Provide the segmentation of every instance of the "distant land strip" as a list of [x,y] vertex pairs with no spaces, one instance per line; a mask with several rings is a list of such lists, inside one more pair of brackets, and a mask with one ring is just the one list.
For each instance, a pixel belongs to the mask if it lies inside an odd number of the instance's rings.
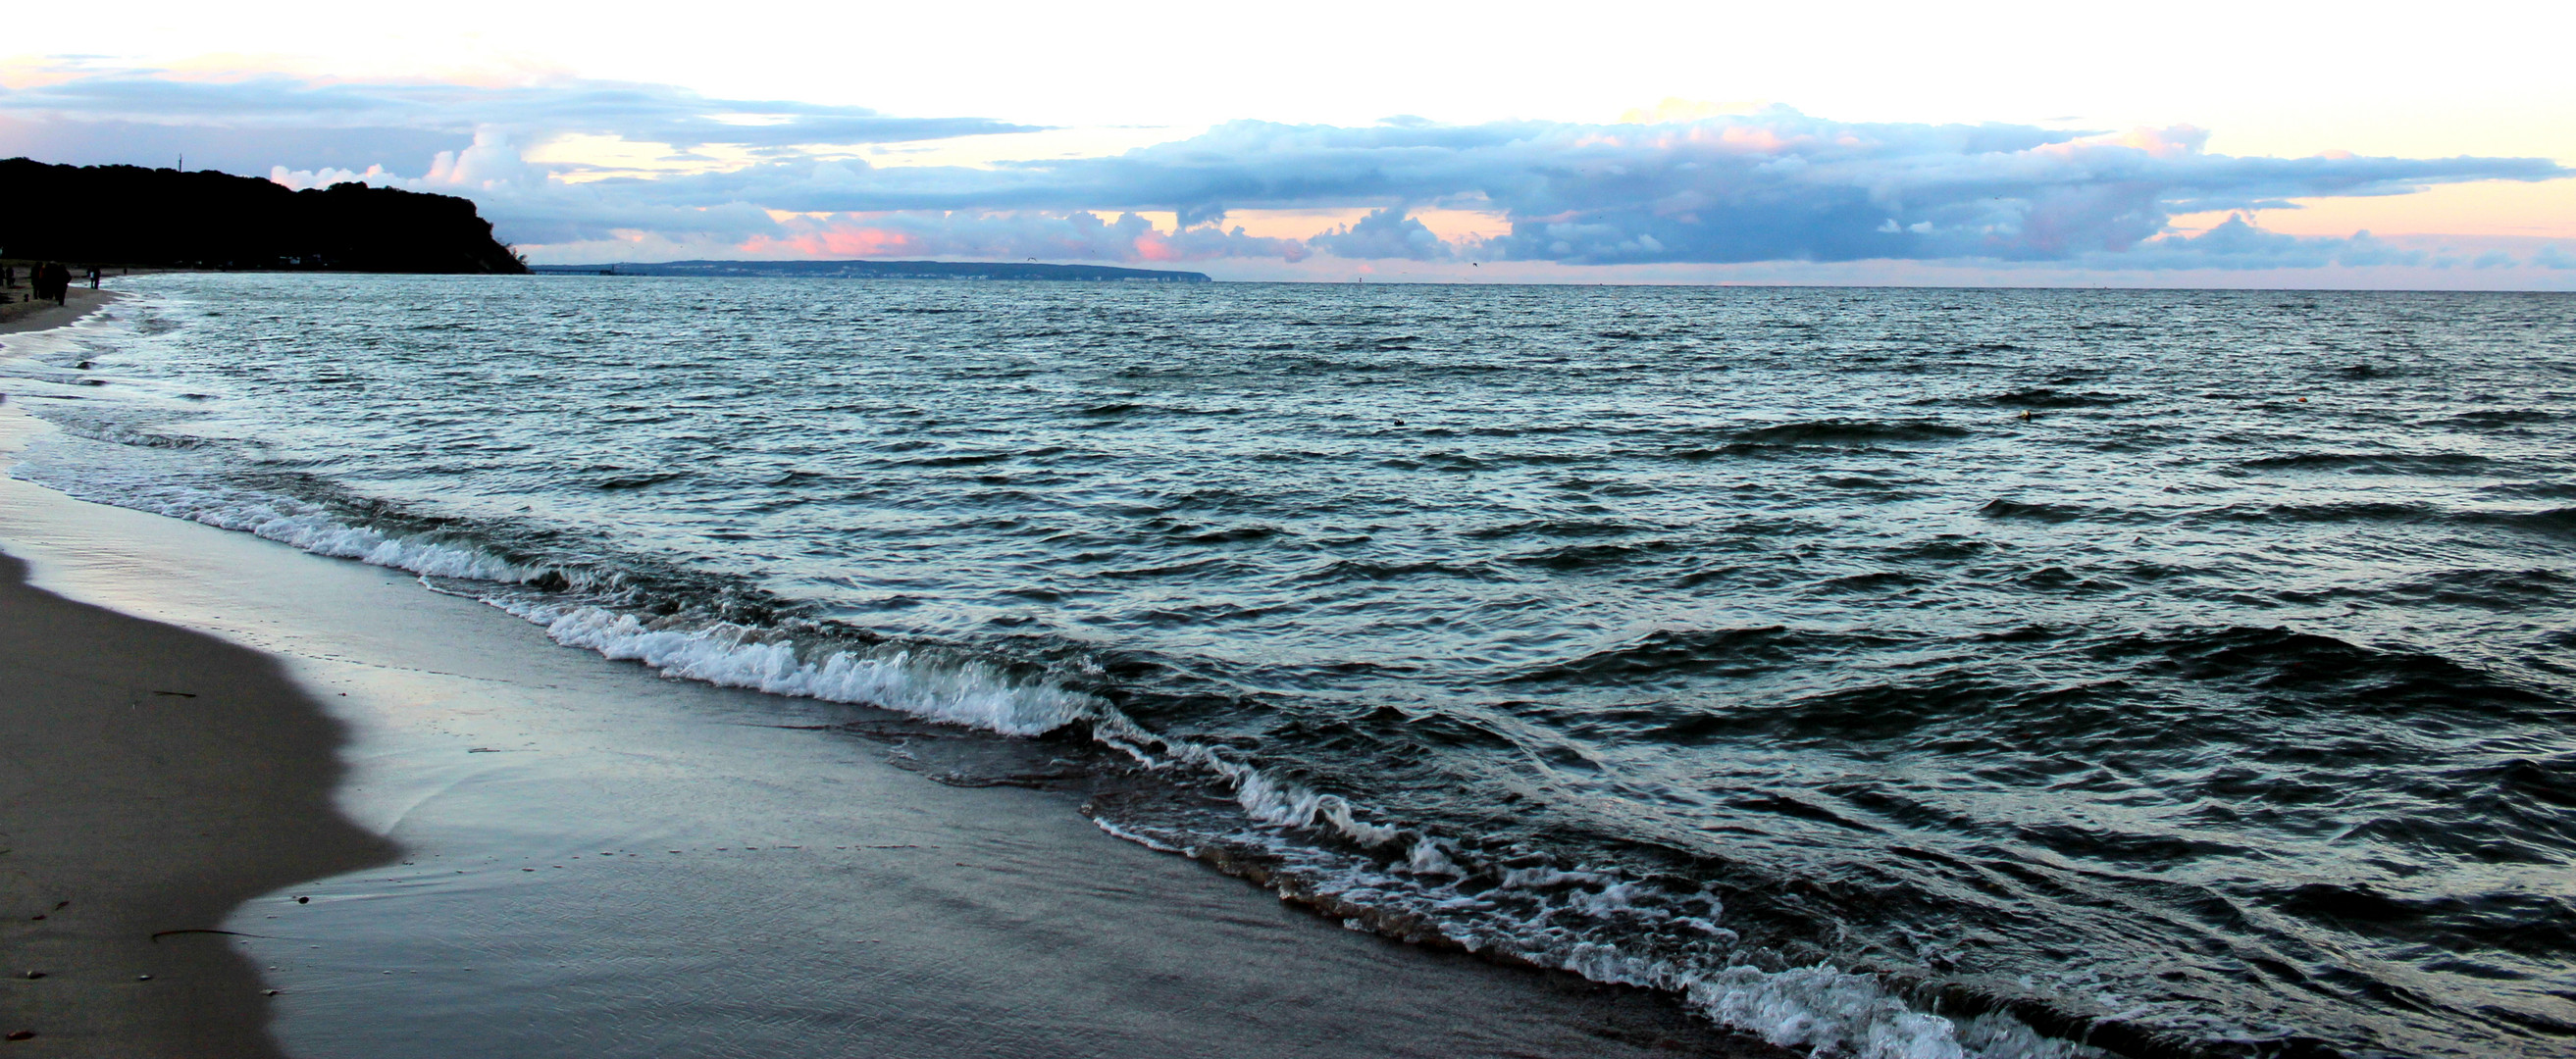
[[347,182],[324,189],[295,191],[266,179],[166,168],[50,165],[21,157],[0,162],[0,260],[162,268],[425,273],[525,273],[524,261],[492,235],[492,228],[469,199]]
[[763,276],[832,278],[1151,282],[1158,283],[1209,283],[1212,278],[1205,273],[1086,265],[986,262],[839,260],[758,261],[690,260],[673,262],[578,265],[534,265],[530,270],[540,274],[582,274],[665,277],[744,277]]

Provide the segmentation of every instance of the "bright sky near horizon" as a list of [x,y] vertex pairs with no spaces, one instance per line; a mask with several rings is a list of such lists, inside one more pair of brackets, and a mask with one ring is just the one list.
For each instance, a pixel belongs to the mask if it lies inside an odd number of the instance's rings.
[[[430,8],[340,5],[229,7],[144,1],[98,18],[21,21],[0,60],[0,152],[68,162],[160,162],[184,148],[211,165],[303,184],[351,175],[471,196],[541,260],[825,254],[1192,261],[1217,275],[1896,282],[2283,281],[2309,275],[2317,285],[2576,287],[2576,82],[2562,53],[2576,34],[2576,6],[2563,3],[2065,5],[1599,3],[1576,8],[1326,2],[1284,8],[1195,4],[769,4],[739,9],[454,2]],[[2021,131],[1961,138],[1957,125]]]

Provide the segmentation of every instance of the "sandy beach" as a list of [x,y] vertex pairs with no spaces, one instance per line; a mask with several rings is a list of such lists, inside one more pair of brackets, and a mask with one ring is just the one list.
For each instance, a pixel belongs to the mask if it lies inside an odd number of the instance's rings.
[[[1219,1049],[1326,1056],[1787,1055],[1687,1015],[1668,997],[1401,944],[1343,928],[1235,878],[1101,834],[1063,791],[941,785],[913,764],[942,731],[878,711],[682,683],[549,643],[539,628],[388,569],[313,556],[246,535],[75,500],[19,480],[0,480],[0,683],[7,738],[0,864],[8,971],[0,1029],[35,1031],[12,1055],[576,1056],[631,1055],[1122,1056]],[[0,410],[0,462],[46,431],[12,396]]]
[[[0,779],[0,944],[9,954],[0,1027],[32,1053],[73,1055],[277,1054],[266,1033],[268,998],[252,966],[226,944],[221,921],[239,903],[284,885],[383,862],[393,846],[345,820],[331,806],[344,732],[270,658],[216,638],[67,600],[26,586],[24,562],[0,555],[0,701],[8,725]],[[67,324],[112,301],[112,293],[75,289],[70,304],[17,314],[5,328],[22,332]]]
[[265,1032],[269,1004],[255,971],[218,931],[232,907],[280,886],[382,862],[393,847],[333,811],[341,729],[266,657],[206,635],[136,619],[27,588],[21,561],[0,556],[0,675],[8,726],[0,800],[5,806],[5,863],[0,863],[0,945],[10,954],[3,1021],[8,1033],[36,1032],[37,1053],[71,1055],[275,1054]]
[[19,285],[6,291],[9,301],[0,304],[0,335],[38,331],[69,325],[89,313],[112,302],[116,296],[115,291],[95,290],[76,284],[68,293],[66,302],[60,306],[48,301],[26,301],[27,289],[23,276]]

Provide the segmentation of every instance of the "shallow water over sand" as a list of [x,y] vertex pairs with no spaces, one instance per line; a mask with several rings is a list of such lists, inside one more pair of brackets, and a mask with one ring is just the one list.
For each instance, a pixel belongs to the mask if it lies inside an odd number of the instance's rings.
[[2019,1022],[2130,1053],[2538,1054],[2576,1050],[2565,967],[2576,954],[2576,736],[2569,735],[2576,564],[2576,300],[2554,295],[1313,287],[171,276],[137,280],[122,322],[19,372],[12,398],[72,431],[18,472],[84,494],[402,567],[545,623],[557,639],[710,681],[851,701],[1048,741],[1036,773],[1007,750],[959,750],[925,768],[1085,789],[1104,828],[1227,863],[1369,927],[1685,992],[1708,1014],[1797,1046],[1869,1054],[2048,1051]]

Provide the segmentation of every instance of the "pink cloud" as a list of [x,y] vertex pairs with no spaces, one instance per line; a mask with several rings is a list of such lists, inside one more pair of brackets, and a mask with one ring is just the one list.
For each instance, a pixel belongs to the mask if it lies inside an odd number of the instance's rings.
[[742,253],[762,257],[948,257],[1014,260],[1029,259],[1123,262],[1169,262],[1272,257],[1291,262],[1303,259],[1310,252],[1302,241],[1246,235],[1239,227],[1230,231],[1208,226],[1166,231],[1132,211],[1107,221],[1095,213],[961,212],[901,212],[788,218],[780,223],[781,234],[755,235],[736,246]]

